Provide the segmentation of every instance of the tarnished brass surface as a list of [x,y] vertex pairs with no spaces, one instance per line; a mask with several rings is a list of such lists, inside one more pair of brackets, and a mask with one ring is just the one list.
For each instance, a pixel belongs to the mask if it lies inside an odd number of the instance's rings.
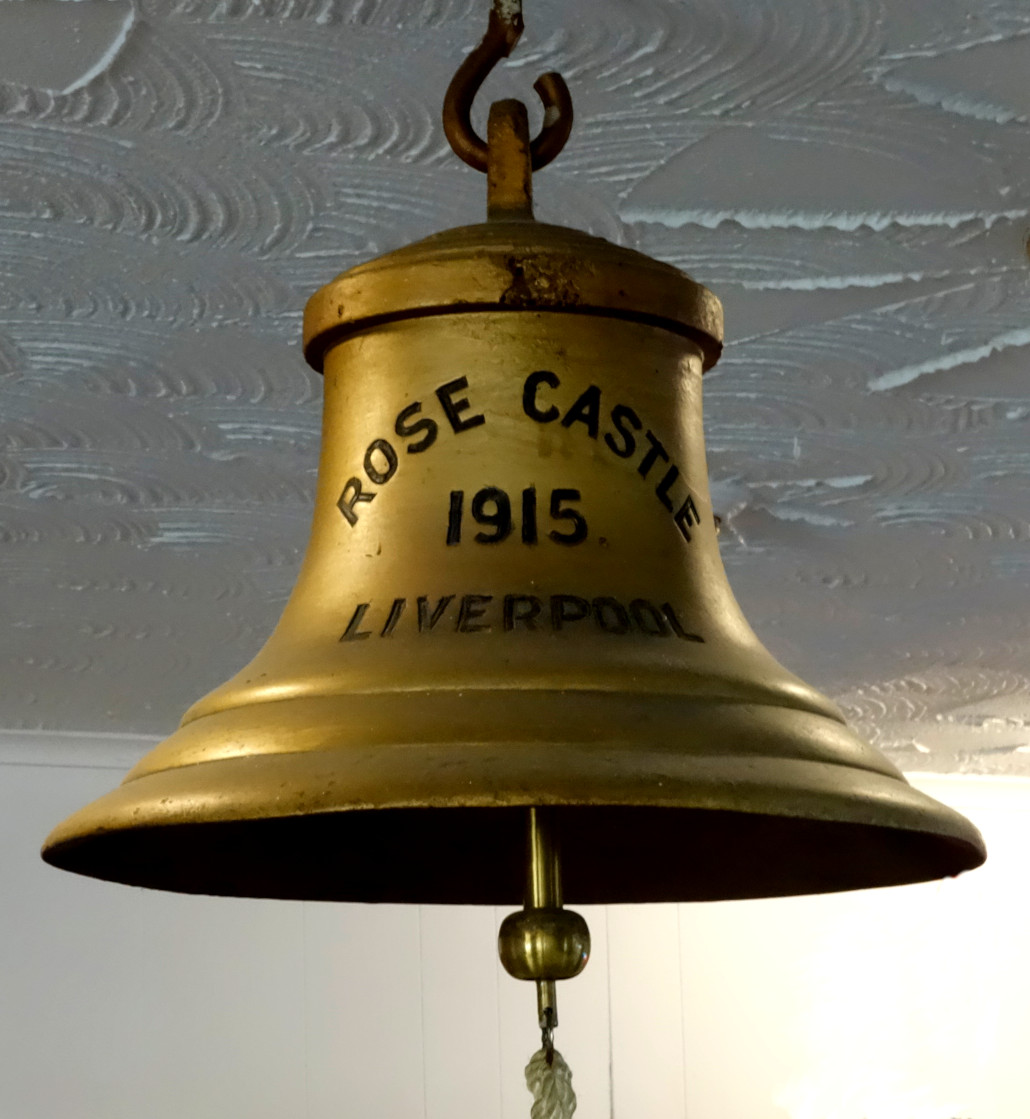
[[556,826],[554,808],[530,806],[527,813],[527,875],[525,901],[525,908],[560,908],[563,904],[563,898],[558,830]]
[[[507,916],[502,923],[498,937],[499,956],[504,967],[515,979],[538,981],[538,985],[574,977],[583,970],[589,957],[590,937],[586,922],[580,915],[562,908],[561,864],[554,808],[530,807],[528,811],[526,886],[525,906],[521,911]],[[557,1010],[554,990],[540,990],[541,1017],[549,1006],[551,1025],[557,1025]]]
[[489,154],[487,169],[487,220],[531,220],[533,216],[532,201],[532,171],[526,107],[520,101],[508,99],[492,103],[488,122]]
[[716,296],[677,269],[642,254],[573,229],[526,221],[496,221],[446,230],[343,273],[312,296],[304,311],[304,353],[315,370],[323,371],[327,351],[344,338],[387,320],[489,309],[506,313],[552,310],[564,313],[627,319],[660,326],[693,340],[703,353],[703,369],[713,366],[721,353],[723,330],[722,308]]
[[887,885],[957,873],[983,861],[983,842],[967,820],[911,788],[890,762],[847,730],[835,705],[779,666],[753,635],[733,598],[720,561],[708,491],[701,422],[701,372],[719,354],[721,314],[715,297],[671,267],[572,231],[514,221],[454,230],[350,271],[313,297],[304,322],[307,353],[325,375],[324,441],[311,543],[295,590],[273,636],[251,665],[188,711],[180,730],[143,760],[120,787],[62,824],[47,841],[46,859],[82,873],[164,888],[242,895],[396,901],[515,903],[522,901],[525,805],[558,805],[566,899],[574,903],[750,897]]
[[508,974],[520,980],[552,981],[570,979],[581,973],[588,960],[590,949],[590,936],[586,922],[580,914],[563,908],[522,909],[509,915],[502,922],[498,938],[499,956]]

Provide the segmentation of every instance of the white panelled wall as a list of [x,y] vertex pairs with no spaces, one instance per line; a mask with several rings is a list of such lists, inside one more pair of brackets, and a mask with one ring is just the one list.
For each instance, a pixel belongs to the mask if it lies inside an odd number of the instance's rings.
[[[102,749],[79,737],[10,734],[0,744],[3,906],[0,918],[0,1116],[4,1119],[509,1119],[529,1116],[522,1069],[536,1042],[532,988],[508,978],[495,962],[494,937],[503,912],[472,908],[327,905],[198,898],[133,889],[79,878],[44,866],[37,848],[53,823],[118,780],[118,771],[147,744],[129,739]],[[921,776],[919,785],[972,817],[986,836],[990,854],[986,867],[953,882],[836,896],[756,902],[583,909],[594,935],[595,953],[583,977],[561,986],[558,1044],[573,1068],[581,1119],[1023,1119],[1030,1096],[1030,979],[1026,857],[1030,842],[1030,780]]]

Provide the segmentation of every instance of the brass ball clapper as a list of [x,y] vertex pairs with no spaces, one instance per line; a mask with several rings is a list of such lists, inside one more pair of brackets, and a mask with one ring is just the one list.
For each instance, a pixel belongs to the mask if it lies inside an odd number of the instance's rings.
[[576,977],[586,965],[590,950],[590,934],[585,920],[578,914],[562,907],[561,869],[559,847],[551,808],[529,808],[527,836],[527,879],[524,909],[506,917],[499,930],[498,949],[503,966],[513,978],[536,981],[539,1024],[542,1032],[542,1046],[550,1065],[553,1055],[553,1032],[558,1024],[556,981]]
[[[544,122],[539,136],[530,141],[526,105],[509,98],[491,104],[485,143],[471,124],[471,110],[477,92],[494,66],[512,52],[524,29],[521,0],[494,0],[486,35],[458,69],[446,93],[443,111],[444,131],[453,150],[464,162],[487,175],[489,220],[532,220],[532,172],[551,162],[562,150],[571,132],[573,117],[571,95],[562,77],[556,72],[545,73],[533,85],[544,106]],[[498,951],[505,970],[516,979],[536,982],[539,1026],[542,1032],[542,1048],[550,1065],[554,1052],[553,1033],[558,1024],[556,982],[577,976],[586,965],[590,951],[590,933],[581,915],[563,908],[560,851],[553,810],[542,806],[528,809],[527,844],[527,872],[524,909],[505,918],[498,933]]]

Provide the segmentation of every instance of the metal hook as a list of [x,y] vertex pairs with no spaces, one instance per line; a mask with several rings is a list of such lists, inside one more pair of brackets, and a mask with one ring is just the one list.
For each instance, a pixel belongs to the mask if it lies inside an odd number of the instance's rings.
[[[524,28],[521,0],[493,0],[487,31],[481,43],[468,55],[455,74],[445,95],[443,113],[444,130],[452,149],[467,165],[486,173],[488,162],[488,146],[476,132],[471,121],[471,111],[474,100],[485,79],[499,61],[508,57],[518,41]],[[537,170],[545,166],[559,154],[571,133],[573,114],[571,95],[563,78],[555,71],[540,76],[533,87],[544,106],[544,122],[540,133],[531,143],[532,170]]]

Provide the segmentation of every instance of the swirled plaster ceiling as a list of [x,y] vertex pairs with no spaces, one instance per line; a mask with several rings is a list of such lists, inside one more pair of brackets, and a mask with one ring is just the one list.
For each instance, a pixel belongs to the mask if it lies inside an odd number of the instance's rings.
[[[681,266],[724,298],[729,347],[706,381],[706,431],[723,554],[734,589],[760,637],[787,665],[840,701],[852,721],[906,769],[1030,774],[1030,402],[1027,391],[1030,271],[1025,245],[1030,209],[1030,5],[1008,0],[526,0],[527,35],[483,96],[523,95],[542,69],[560,68],[572,87],[579,121],[563,157],[538,178],[538,214],[636,247]],[[344,268],[442,227],[480,220],[484,182],[449,155],[437,111],[450,74],[484,29],[486,0],[0,0],[0,589],[4,614],[0,727],[150,733],[169,731],[189,702],[242,666],[272,628],[292,584],[307,533],[318,449],[320,386],[299,355],[300,316],[307,294]]]

